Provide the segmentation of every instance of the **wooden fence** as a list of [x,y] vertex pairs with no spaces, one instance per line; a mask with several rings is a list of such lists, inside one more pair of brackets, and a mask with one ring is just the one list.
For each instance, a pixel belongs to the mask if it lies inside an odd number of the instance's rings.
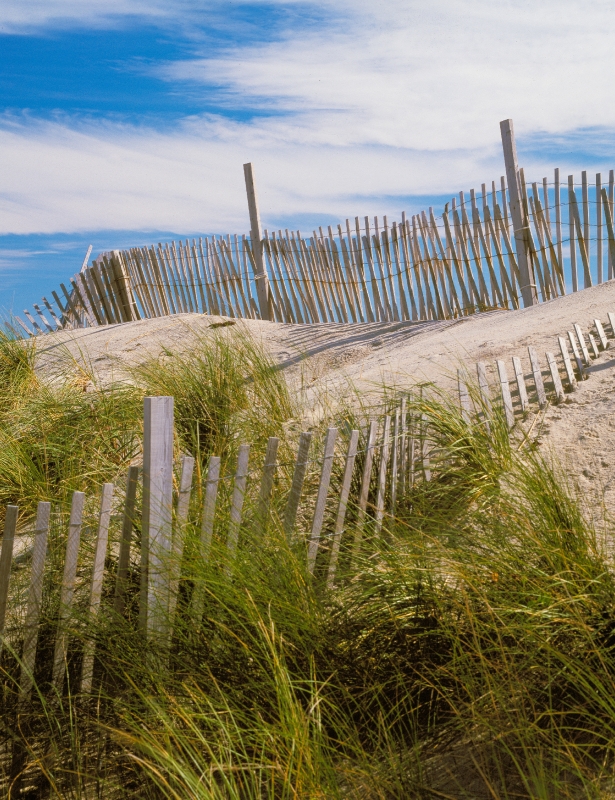
[[455,318],[489,309],[514,309],[550,299],[612,279],[615,260],[614,208],[615,174],[611,169],[605,186],[600,173],[590,183],[587,173],[582,171],[580,185],[571,174],[563,184],[557,168],[552,178],[528,183],[523,169],[518,169],[511,120],[501,123],[507,177],[452,199],[438,216],[432,208],[396,221],[367,217],[316,230],[308,238],[295,231],[261,231],[252,165],[244,165],[251,223],[251,235],[215,236],[113,251],[102,255],[60,288],[62,297],[52,291],[55,309],[47,298],[24,314],[31,326],[17,318],[23,330],[32,335],[68,327],[104,325],[180,313],[199,313],[291,323],[411,321]]
[[[189,513],[195,462],[191,456],[183,455],[174,498],[173,437],[173,397],[145,398],[143,464],[129,468],[124,489],[118,540],[113,543],[113,557],[109,557],[114,485],[103,485],[93,541],[83,542],[85,495],[74,492],[66,534],[48,545],[52,510],[50,502],[40,502],[33,531],[29,585],[21,596],[9,591],[12,573],[24,563],[14,564],[13,553],[19,510],[17,506],[7,506],[0,558],[0,648],[6,644],[19,659],[20,674],[13,676],[23,704],[32,691],[42,607],[54,608],[42,591],[57,593],[51,684],[61,692],[71,649],[78,648],[81,660],[80,688],[87,693],[93,689],[96,640],[70,637],[75,625],[75,594],[84,544],[88,550],[86,618],[94,622],[101,612],[123,615],[138,574],[138,624],[145,636],[162,643],[170,641],[177,613],[189,613],[198,625],[204,610],[205,587],[195,582],[188,606],[177,604],[183,573],[183,551]],[[334,591],[342,558],[346,575],[355,568],[358,555],[383,533],[383,526],[418,481],[431,481],[437,473],[439,455],[432,450],[428,420],[411,409],[406,395],[388,413],[341,438],[336,428],[329,428],[315,458],[312,432],[302,432],[293,462],[280,464],[277,438],[269,438],[263,464],[251,465],[250,446],[240,445],[233,474],[222,475],[220,456],[210,457],[200,490],[202,506],[193,522],[198,531],[198,557],[206,563],[211,557],[214,538],[227,550],[227,571],[242,546],[245,516],[263,535],[270,521],[276,481],[281,469],[287,470],[287,487],[274,504],[287,541],[304,544],[308,570]],[[494,412],[502,414],[510,430],[534,408],[538,412],[551,403],[559,403],[588,376],[587,368],[615,339],[615,312],[607,313],[606,331],[601,319],[594,320],[594,332],[584,332],[578,324],[558,341],[557,354],[546,352],[546,368],[533,347],[528,347],[528,360],[512,356],[513,382],[502,359],[495,362],[495,370],[482,362],[476,365],[476,378],[468,389],[470,374],[458,371],[460,411],[469,424],[491,426]],[[44,580],[50,561],[63,573],[59,586]],[[220,487],[227,488],[228,507],[220,508]],[[103,605],[103,583],[115,586]],[[521,436],[530,436],[534,423],[518,428]],[[143,480],[139,516],[137,500],[140,475]],[[140,519],[141,534],[134,536],[135,523]],[[83,601],[77,619],[84,623]]]

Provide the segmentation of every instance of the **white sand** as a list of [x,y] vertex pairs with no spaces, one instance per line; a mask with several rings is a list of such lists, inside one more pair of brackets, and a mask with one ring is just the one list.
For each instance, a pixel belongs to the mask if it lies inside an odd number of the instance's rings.
[[[263,343],[290,378],[303,366],[308,381],[320,390],[326,385],[337,388],[350,379],[362,393],[374,397],[383,382],[401,388],[424,380],[449,385],[461,362],[475,375],[475,361],[493,362],[495,358],[505,359],[512,379],[511,355],[521,356],[526,374],[530,375],[527,345],[534,345],[546,370],[545,350],[558,355],[557,335],[565,335],[577,321],[586,332],[598,317],[610,335],[606,312],[615,311],[615,280],[599,286],[528,309],[479,315],[457,321],[406,323],[288,325],[248,320],[237,322]],[[593,502],[604,495],[607,507],[615,509],[615,484],[612,473],[615,462],[615,346],[598,357],[589,370],[589,377],[563,406],[548,409],[542,447],[552,446]],[[192,331],[204,334],[223,319],[193,314],[186,314],[125,324],[56,333],[38,339],[38,368],[48,373],[68,355],[89,360],[102,381],[120,377],[122,360],[137,361],[159,352],[163,346],[176,351],[192,346]]]

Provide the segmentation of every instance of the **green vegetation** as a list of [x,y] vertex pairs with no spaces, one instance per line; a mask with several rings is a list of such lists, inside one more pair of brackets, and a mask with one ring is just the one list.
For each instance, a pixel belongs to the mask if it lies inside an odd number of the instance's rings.
[[[55,698],[48,685],[55,609],[50,585],[32,705],[18,714],[14,695],[18,653],[5,646],[2,715],[7,755],[14,750],[12,795],[10,757],[5,757],[6,796],[76,798],[272,798],[529,798],[610,798],[615,742],[615,580],[611,560],[599,545],[603,532],[591,528],[562,473],[521,436],[509,438],[498,411],[489,421],[465,422],[454,401],[430,388],[409,397],[409,410],[429,442],[431,481],[418,472],[378,537],[371,521],[361,530],[362,550],[354,561],[350,546],[357,532],[356,509],[351,507],[335,589],[326,589],[327,550],[323,546],[313,579],[306,573],[304,532],[309,529],[310,507],[306,501],[292,543],[285,541],[280,522],[292,466],[280,469],[271,517],[266,524],[255,515],[258,468],[251,481],[237,559],[229,563],[225,542],[228,519],[228,492],[221,498],[211,559],[205,564],[197,557],[200,493],[195,493],[183,566],[179,610],[170,647],[147,644],[136,631],[138,572],[133,570],[134,600],[121,620],[110,611],[115,550],[111,549],[104,614],[94,632],[83,614],[86,591],[79,594],[64,696]],[[281,436],[285,455],[294,452],[300,415],[281,377],[254,344],[225,331],[202,340],[186,359],[170,354],[133,372],[133,384],[104,388],[70,379],[49,384],[33,375],[33,353],[8,340],[1,342],[0,379],[12,410],[2,410],[2,503],[24,497],[25,515],[39,498],[52,497],[65,512],[54,517],[54,536],[61,537],[70,490],[84,487],[91,495],[104,479],[120,482],[129,462],[138,456],[142,394],[169,393],[176,397],[177,449],[197,454],[201,469],[219,447],[233,454],[241,441],[254,442],[258,467],[268,435]],[[79,697],[80,639],[95,634],[98,642],[94,697]],[[194,585],[206,587],[203,619],[196,618],[191,600]],[[339,455],[356,420],[345,410],[336,421],[342,433]],[[14,464],[29,478],[11,481],[10,445]],[[336,503],[330,503],[326,532],[330,532]],[[319,470],[315,462],[307,484],[313,486]],[[342,469],[337,463],[332,498]],[[54,411],[54,426],[42,421]]]

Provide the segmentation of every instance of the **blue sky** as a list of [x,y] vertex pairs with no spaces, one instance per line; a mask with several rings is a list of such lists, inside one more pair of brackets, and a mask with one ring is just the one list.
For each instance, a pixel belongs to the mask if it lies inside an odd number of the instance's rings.
[[203,2],[156,0],[3,0],[0,17],[0,309],[20,311],[77,270],[90,243],[99,250],[209,233],[244,232],[248,229],[242,163],[254,161],[264,226],[309,229],[313,226],[365,214],[398,215],[430,204],[438,207],[455,192],[498,179],[503,172],[498,122],[507,116],[514,119],[521,162],[530,178],[551,176],[556,165],[566,174],[586,168],[593,173],[614,167],[615,107],[610,101],[611,76],[615,73],[615,15],[609,2],[503,0],[433,0],[428,4],[407,0],[327,0],[323,2]]

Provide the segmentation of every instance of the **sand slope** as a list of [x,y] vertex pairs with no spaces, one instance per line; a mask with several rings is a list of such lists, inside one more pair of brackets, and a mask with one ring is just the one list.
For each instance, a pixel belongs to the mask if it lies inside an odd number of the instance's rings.
[[[350,379],[361,392],[374,397],[383,381],[401,388],[423,380],[448,385],[458,366],[464,362],[473,374],[477,360],[493,363],[495,358],[504,358],[509,366],[511,355],[521,356],[527,375],[530,371],[526,347],[531,344],[537,349],[546,374],[545,350],[558,354],[557,335],[564,335],[576,321],[587,331],[597,316],[610,334],[606,312],[615,311],[615,280],[605,284],[537,306],[517,311],[494,312],[454,321],[407,323],[289,325],[248,320],[237,322],[262,342],[290,377],[307,366],[308,380],[320,389],[325,384],[337,387]],[[615,509],[615,339],[613,349],[601,354],[588,371],[590,376],[564,405],[547,410],[542,440],[546,448],[551,444],[593,502],[603,496],[609,508]],[[120,377],[122,360],[135,361],[159,353],[162,347],[178,350],[192,346],[194,333],[203,334],[215,329],[223,319],[193,314],[187,314],[118,325],[50,334],[38,340],[38,369],[50,373],[68,356],[88,360],[103,381]]]

